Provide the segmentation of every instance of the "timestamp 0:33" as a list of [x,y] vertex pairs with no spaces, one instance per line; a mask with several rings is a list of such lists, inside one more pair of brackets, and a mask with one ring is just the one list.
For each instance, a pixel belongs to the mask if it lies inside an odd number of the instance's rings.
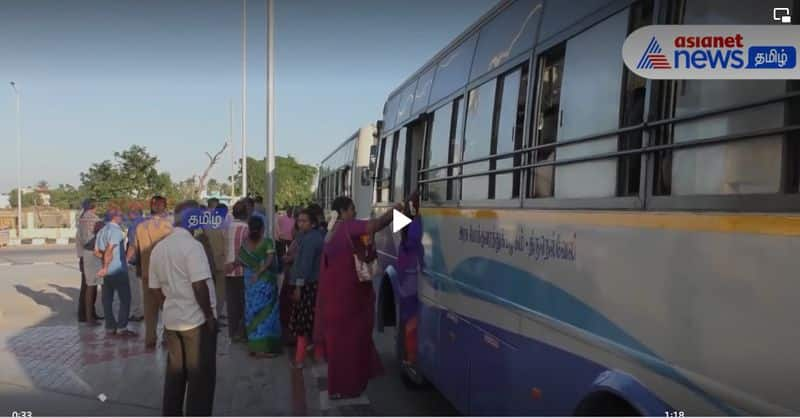
[[13,418],[32,418],[33,416],[32,412],[30,411],[12,411],[10,415]]

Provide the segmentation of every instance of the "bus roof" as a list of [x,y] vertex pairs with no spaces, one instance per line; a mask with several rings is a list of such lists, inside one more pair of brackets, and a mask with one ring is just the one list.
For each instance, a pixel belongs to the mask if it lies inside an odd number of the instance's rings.
[[416,71],[412,75],[408,77],[396,88],[389,93],[381,111],[385,113],[386,104],[396,95],[418,77],[428,70],[444,57],[456,48],[476,32],[490,20],[509,5],[516,0],[500,0],[498,3],[485,13],[465,30],[438,52]]
[[326,161],[332,157],[342,148],[350,142],[358,138],[360,132],[364,129],[374,128],[374,124],[368,124],[361,127],[345,140],[341,143],[331,152],[325,157],[321,160],[320,165],[323,165]]

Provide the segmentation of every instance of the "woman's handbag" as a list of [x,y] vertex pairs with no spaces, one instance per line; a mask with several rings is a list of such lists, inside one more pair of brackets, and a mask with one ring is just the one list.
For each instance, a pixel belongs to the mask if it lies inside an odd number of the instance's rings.
[[369,249],[365,246],[362,251],[358,251],[353,244],[348,230],[347,239],[353,251],[354,264],[357,277],[360,282],[371,282],[374,277],[378,275],[379,269],[377,257],[373,257],[371,261],[367,261],[369,258]]

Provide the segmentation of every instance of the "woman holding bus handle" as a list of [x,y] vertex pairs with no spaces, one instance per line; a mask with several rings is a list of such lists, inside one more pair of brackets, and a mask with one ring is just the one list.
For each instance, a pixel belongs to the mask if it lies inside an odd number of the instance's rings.
[[[374,322],[374,303],[375,299],[372,283],[360,281],[356,272],[354,252],[357,247],[363,248],[365,237],[369,237],[391,224],[394,212],[390,210],[378,218],[367,220],[357,220],[354,202],[350,198],[342,196],[335,199],[331,207],[339,216],[326,235],[321,259],[318,309],[317,318],[328,363],[328,389],[331,399],[351,398],[360,396],[365,389],[369,380],[382,374],[383,368],[372,338]],[[395,204],[394,209],[402,212],[404,204]]]

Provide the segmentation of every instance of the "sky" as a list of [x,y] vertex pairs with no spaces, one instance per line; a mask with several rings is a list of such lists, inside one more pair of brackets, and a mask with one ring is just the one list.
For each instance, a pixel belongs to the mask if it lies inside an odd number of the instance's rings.
[[[15,96],[8,81],[15,80],[21,95],[22,133],[22,185],[32,185],[43,179],[50,184],[80,184],[80,172],[135,144],[144,146],[160,159],[159,169],[170,173],[176,182],[200,173],[208,163],[204,153],[219,151],[229,133],[229,102],[234,102],[233,134],[237,159],[241,154],[242,0],[2,0],[0,8],[0,193],[17,186]],[[276,152],[314,165],[361,126],[379,119],[385,99],[390,92],[497,2],[493,0],[275,0],[275,118]],[[248,155],[262,159],[266,151],[265,14],[266,0],[248,0],[247,129]],[[230,153],[213,171],[211,176],[222,180],[232,172]]]

